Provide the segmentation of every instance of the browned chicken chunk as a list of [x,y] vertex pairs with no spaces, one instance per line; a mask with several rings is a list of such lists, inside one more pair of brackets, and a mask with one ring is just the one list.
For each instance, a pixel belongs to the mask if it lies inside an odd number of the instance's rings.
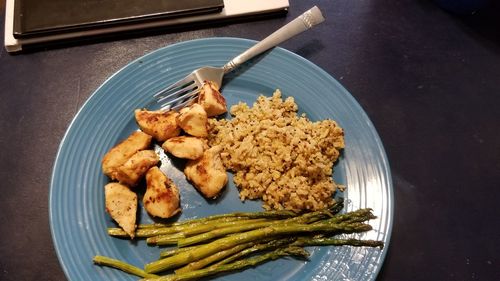
[[217,197],[225,185],[227,184],[228,178],[220,156],[221,146],[215,146],[205,151],[202,157],[196,160],[189,160],[184,170],[184,173],[187,179],[192,182],[197,189],[207,198],[213,198]]
[[135,115],[136,121],[142,131],[152,136],[158,141],[162,142],[169,138],[174,137],[179,135],[181,131],[180,127],[178,126],[177,119],[178,113],[174,111],[150,111],[143,109],[135,109]]
[[110,183],[105,186],[105,204],[106,210],[110,215],[127,234],[133,239],[135,235],[137,206],[137,195],[126,186],[119,183]]
[[177,186],[157,167],[153,167],[146,173],[146,179],[147,189],[143,199],[143,203],[146,210],[150,215],[162,218],[168,218],[173,216],[180,212],[180,195]]
[[131,187],[137,185],[139,181],[146,173],[150,168],[156,165],[159,161],[159,157],[154,150],[143,150],[139,151],[132,156],[121,166],[117,168],[116,178],[120,183],[125,184]]
[[198,102],[205,110],[208,116],[209,117],[216,116],[227,112],[226,103],[225,99],[219,91],[219,87],[214,83],[210,81],[206,81],[201,90],[198,98]]
[[164,149],[173,155],[179,158],[190,159],[192,160],[200,158],[203,155],[205,144],[203,140],[196,137],[182,136],[178,136],[180,137],[175,137],[168,140],[163,143],[162,148]]
[[208,123],[208,117],[206,112],[203,107],[199,104],[196,103],[188,107],[181,109],[179,113],[178,120],[179,126],[188,134],[192,136],[199,137],[207,137],[208,133],[207,127]]
[[114,147],[103,157],[102,164],[102,169],[104,173],[112,179],[116,179],[117,169],[121,166],[133,155],[137,152],[141,150],[147,149],[150,145],[152,140],[151,136],[142,132],[134,132],[126,139]]

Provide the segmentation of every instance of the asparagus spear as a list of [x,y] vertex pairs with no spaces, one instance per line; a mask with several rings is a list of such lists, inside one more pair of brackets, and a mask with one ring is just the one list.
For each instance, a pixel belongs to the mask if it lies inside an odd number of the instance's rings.
[[273,211],[253,212],[236,212],[223,214],[219,214],[200,218],[190,219],[183,221],[175,223],[174,224],[182,225],[186,224],[190,224],[199,222],[203,222],[221,219],[226,218],[265,218],[274,219],[287,218],[292,217],[298,215],[292,211],[284,210],[271,210]]
[[183,281],[192,280],[224,272],[237,270],[242,269],[246,267],[254,266],[260,264],[269,260],[274,260],[284,256],[288,256],[291,255],[299,257],[305,258],[310,254],[303,249],[299,247],[290,247],[285,249],[278,249],[274,251],[258,256],[243,260],[237,261],[232,263],[201,269],[179,274],[167,275],[156,279],[150,278],[142,279],[142,281]]
[[[164,235],[178,232],[178,231],[176,227],[163,227],[159,228],[153,227],[149,227],[145,228],[141,228],[137,229],[135,233],[135,237],[140,238],[144,238],[156,236],[160,235]],[[116,237],[130,237],[120,228],[108,228],[107,233],[108,231],[108,235]]]
[[283,220],[266,221],[254,223],[249,222],[244,225],[240,224],[232,226],[227,227],[223,227],[207,232],[197,235],[185,238],[180,238],[177,243],[178,247],[183,247],[207,241],[224,236],[230,234],[236,233],[240,233],[246,231],[265,227],[273,225],[279,223],[309,223],[320,220],[326,216],[334,216],[327,210],[325,211],[318,211],[304,214],[300,216],[295,217]]
[[183,221],[167,223],[141,224],[137,227],[140,228],[160,227],[164,227],[179,226],[189,224],[201,223],[218,220],[223,221],[237,220],[243,218],[251,219],[252,218],[258,218],[279,219],[292,217],[298,215],[292,211],[284,210],[271,210],[273,211],[253,212],[237,212],[222,214],[213,215],[205,217],[189,219]]
[[111,267],[116,268],[125,272],[131,274],[141,277],[148,278],[155,278],[159,277],[158,275],[147,273],[142,269],[122,261],[111,258],[104,256],[103,256],[98,255],[93,258],[93,262],[98,265]]
[[247,248],[218,262],[209,267],[217,266],[233,262],[245,256],[258,252],[271,249],[275,249],[284,246],[289,245],[297,239],[292,237],[293,238],[286,238],[268,241],[268,242],[257,244],[249,248]]
[[163,250],[164,251],[160,252],[160,259],[178,254],[178,253],[186,251],[191,250],[197,247],[198,246],[192,246],[188,247],[178,248],[177,247],[175,248]]
[[254,244],[251,242],[248,243],[240,244],[228,249],[220,251],[214,254],[202,259],[188,264],[183,267],[176,270],[175,271],[176,274],[188,272],[200,269],[205,267],[208,265],[232,255],[252,246]]
[[169,223],[157,223],[143,224],[139,224],[137,225],[137,229],[157,228],[163,228],[175,226],[179,225],[180,222],[171,222]]
[[[239,227],[243,227],[254,225],[259,225],[259,223],[268,221],[265,219],[249,219],[245,218],[240,221],[234,221],[222,223],[211,223],[204,225],[198,225],[191,227],[193,228],[186,229],[177,233],[161,235],[151,237],[147,238],[147,244],[155,244],[159,246],[178,244],[178,241],[182,240],[188,236],[198,233],[202,233],[221,228],[229,228],[235,226]],[[253,229],[251,226],[249,229]]]
[[[265,239],[261,241],[260,240],[261,244],[258,244],[252,247],[253,249],[257,246],[267,245],[270,244],[269,248],[273,248],[272,245],[275,245],[274,248],[281,245],[285,245],[289,244],[296,240],[296,238],[285,238],[285,239],[273,240],[269,239]],[[163,250],[160,254],[160,259],[178,254],[179,253],[194,249],[200,245],[196,245],[194,246],[185,247],[179,248],[175,248]],[[224,262],[227,263],[236,260],[234,259]],[[281,241],[283,240],[283,244],[279,241]],[[255,248],[254,250],[251,252],[255,252]],[[264,248],[262,249],[266,249],[268,248]],[[245,250],[242,251],[246,251],[246,248]]]
[[[376,218],[372,213],[372,209],[368,208],[363,208],[365,209],[358,209],[358,210],[342,214],[337,214],[333,216],[329,219],[328,220],[333,223],[348,222],[361,222]],[[320,222],[315,222],[317,223],[321,223],[324,221],[318,221]]]
[[150,237],[147,238],[147,244],[152,245],[159,245],[157,246],[164,245],[162,246],[169,245],[176,245],[180,239],[185,238],[185,236],[182,232],[178,232],[178,233],[169,234]]
[[269,221],[268,219],[264,218],[254,218],[242,217],[244,218],[239,218],[238,220],[227,222],[217,222],[200,225],[195,226],[188,228],[181,232],[187,237],[206,232],[216,229],[233,226],[238,225],[242,225],[251,224],[259,222]]
[[198,235],[186,238],[182,238],[177,241],[177,247],[183,247],[195,244],[198,244],[202,242],[211,240],[215,238],[221,237],[229,234],[242,232],[259,228],[262,228],[277,223],[273,221],[271,222],[260,222],[252,224],[240,225],[218,229],[211,231]]
[[[143,238],[176,233],[183,232],[187,230],[191,231],[191,229],[212,229],[216,226],[221,225],[230,225],[231,222],[235,223],[235,221],[244,221],[249,219],[245,217],[222,217],[224,218],[215,219],[204,221],[198,221],[190,223],[185,223],[177,225],[175,223],[167,224],[161,224],[157,223],[153,224],[140,224],[136,232],[136,237]],[[127,233],[120,228],[115,228],[111,227],[113,228],[108,228],[108,235],[118,237],[130,237]]]
[[350,238],[346,239],[336,238],[328,238],[320,237],[322,238],[308,237],[300,237],[291,245],[296,246],[328,246],[326,245],[335,246],[341,246],[345,245],[362,247],[362,246],[383,248],[385,244],[381,241],[371,240],[362,240]]
[[149,273],[155,273],[163,271],[167,269],[178,267],[203,258],[222,250],[230,248],[242,243],[252,242],[261,239],[271,237],[275,237],[279,235],[318,232],[335,232],[339,231],[352,232],[358,232],[371,230],[371,225],[360,223],[337,223],[339,224],[329,223],[327,219],[325,222],[321,223],[308,225],[300,224],[279,224],[242,233],[221,238],[210,243],[202,245],[193,250],[183,252],[173,256],[149,263],[145,265],[145,271]]

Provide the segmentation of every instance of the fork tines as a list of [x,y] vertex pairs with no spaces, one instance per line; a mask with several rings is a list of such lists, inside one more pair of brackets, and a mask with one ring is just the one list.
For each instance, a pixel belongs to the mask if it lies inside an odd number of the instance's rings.
[[186,77],[164,89],[160,91],[154,95],[156,102],[160,106],[161,110],[178,109],[190,104],[197,96],[200,91],[201,87],[190,77]]

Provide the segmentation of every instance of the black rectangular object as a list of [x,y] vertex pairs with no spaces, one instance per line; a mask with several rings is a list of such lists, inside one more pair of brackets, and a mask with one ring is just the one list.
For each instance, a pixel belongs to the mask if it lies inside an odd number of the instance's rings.
[[116,25],[131,24],[183,16],[194,15],[221,11],[224,6],[223,0],[98,0],[16,0],[14,14],[14,38],[28,38],[38,36],[42,36],[93,29],[101,27],[108,27]]

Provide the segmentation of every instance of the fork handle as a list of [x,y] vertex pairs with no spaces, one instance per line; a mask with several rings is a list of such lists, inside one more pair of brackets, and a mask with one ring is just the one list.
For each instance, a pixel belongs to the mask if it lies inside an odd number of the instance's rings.
[[316,5],[314,7],[305,12],[264,39],[241,54],[234,58],[223,66],[224,73],[227,73],[253,57],[260,54],[297,35],[324,21],[324,18],[320,10]]

